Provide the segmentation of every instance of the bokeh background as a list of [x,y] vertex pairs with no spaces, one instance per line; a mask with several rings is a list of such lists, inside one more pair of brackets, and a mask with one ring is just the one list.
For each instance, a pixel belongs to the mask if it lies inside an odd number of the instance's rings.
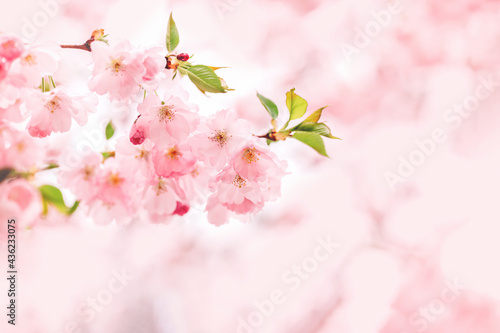
[[[500,53],[500,0],[417,1],[335,0],[40,0],[2,1],[0,31],[17,33],[30,42],[56,41],[62,44],[82,43],[95,28],[104,28],[110,39],[126,38],[139,47],[163,43],[169,13],[173,11],[181,36],[180,51],[194,53],[198,63],[230,67],[219,72],[235,91],[221,96],[203,97],[189,82],[177,81],[206,115],[229,106],[252,123],[256,132],[266,129],[268,117],[255,96],[256,90],[285,107],[284,93],[291,88],[309,101],[310,111],[329,104],[324,115],[334,134],[344,140],[326,142],[331,159],[324,158],[299,143],[276,144],[271,148],[289,163],[289,174],[284,178],[282,199],[269,205],[249,223],[234,221],[219,228],[209,225],[202,214],[192,214],[166,225],[96,226],[49,219],[19,236],[19,277],[18,326],[12,327],[2,318],[0,332],[54,333],[71,332],[119,333],[374,333],[444,333],[500,333],[499,205],[500,189],[500,113],[500,75],[498,68]],[[88,75],[89,55],[69,50],[66,69]],[[106,123],[110,115],[101,111],[92,118],[95,126]],[[0,293],[7,289],[6,279],[1,278]]]

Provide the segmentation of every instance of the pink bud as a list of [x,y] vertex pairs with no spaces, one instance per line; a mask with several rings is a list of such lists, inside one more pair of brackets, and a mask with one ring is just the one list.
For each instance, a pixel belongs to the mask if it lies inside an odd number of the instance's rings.
[[145,136],[144,131],[140,130],[137,126],[136,123],[134,123],[131,128],[130,134],[129,137],[131,143],[135,145],[139,145],[143,143],[145,140]]
[[191,206],[182,203],[178,201],[177,202],[177,206],[174,212],[172,213],[175,215],[183,216],[184,215],[189,211],[190,207]]

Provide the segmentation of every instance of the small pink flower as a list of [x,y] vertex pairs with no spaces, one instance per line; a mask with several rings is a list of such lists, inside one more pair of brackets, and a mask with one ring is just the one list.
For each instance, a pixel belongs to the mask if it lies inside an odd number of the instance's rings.
[[132,47],[127,41],[123,41],[108,47],[107,43],[95,42],[92,45],[92,52],[94,63],[93,73],[88,84],[90,89],[100,95],[109,93],[111,100],[123,100],[127,101],[133,98],[139,93],[143,76],[147,73],[141,59],[133,54]]
[[33,138],[25,131],[19,131],[15,129],[4,126],[0,126],[0,152],[3,152],[4,157],[4,161],[1,166],[14,168],[21,171],[27,171],[40,165],[44,160],[46,149],[41,142]]
[[24,51],[25,47],[22,41],[19,37],[11,35],[6,34],[2,34],[0,37],[0,58],[5,58],[9,63],[18,58],[19,58]]
[[174,179],[165,179],[161,177],[156,177],[150,184],[147,189],[143,202],[143,207],[147,210],[149,214],[164,215],[171,215],[175,212],[179,198],[176,192],[176,185]]
[[80,160],[75,163],[78,167],[68,167],[64,165],[61,165],[61,169],[59,173],[59,180],[61,184],[69,189],[80,199],[89,202],[93,200],[97,196],[99,189],[97,186],[97,182],[103,157],[100,153],[92,152],[82,156]]
[[142,64],[145,70],[145,72],[142,77],[141,86],[146,89],[150,90],[154,90],[158,88],[159,82],[160,74],[165,66],[165,57],[161,53],[165,51],[163,47],[151,47],[139,52],[137,56]]
[[144,177],[139,173],[137,173],[133,165],[129,163],[124,163],[124,161],[118,158],[108,158],[104,163],[102,168],[97,177],[98,196],[96,197],[101,201],[111,205],[116,204],[120,204],[127,208],[129,212],[135,211],[138,201],[138,195],[140,191],[140,187],[139,184],[144,181]]
[[223,110],[218,112],[204,124],[200,126],[201,133],[194,136],[192,140],[193,151],[204,161],[206,165],[218,169],[222,169],[237,150],[243,146],[250,135],[249,125],[246,121],[237,118],[236,114],[227,110]]
[[196,161],[189,147],[185,144],[181,144],[177,145],[155,146],[153,150],[153,160],[154,168],[158,176],[169,178],[170,177],[177,177],[185,175],[192,171]]
[[154,177],[155,173],[153,166],[152,159],[152,152],[153,144],[148,138],[140,145],[134,145],[128,140],[124,137],[117,138],[116,149],[116,155],[122,158],[125,163],[130,163],[134,169],[140,171],[146,179],[150,179]]
[[130,142],[134,145],[141,145],[146,139],[146,129],[141,127],[137,125],[137,121],[135,121],[132,126],[129,134],[129,138]]
[[230,162],[231,165],[238,174],[245,179],[252,181],[260,181],[265,180],[282,172],[284,166],[278,160],[276,156],[266,148],[262,148],[250,143],[236,153]]
[[87,98],[79,97],[71,97],[58,88],[46,93],[37,92],[31,95],[26,102],[26,107],[32,111],[32,116],[27,126],[30,134],[35,137],[45,137],[49,135],[53,132],[67,132],[71,126],[71,119],[74,118],[80,125],[84,125],[87,121],[87,113],[96,111],[97,100],[95,96],[91,95]]
[[60,48],[58,44],[46,42],[48,43],[37,44],[27,47],[18,59],[15,60],[12,64],[12,71],[20,74],[26,78],[26,83],[28,87],[38,87],[41,82],[41,78],[55,73],[58,68],[60,59]]
[[180,98],[176,97],[171,97],[163,101],[157,95],[150,95],[138,106],[138,110],[141,116],[137,121],[137,127],[147,128],[147,135],[154,143],[167,144],[178,143],[186,140],[189,135],[196,127],[198,123],[198,119],[197,115],[189,110],[188,106],[184,104]]

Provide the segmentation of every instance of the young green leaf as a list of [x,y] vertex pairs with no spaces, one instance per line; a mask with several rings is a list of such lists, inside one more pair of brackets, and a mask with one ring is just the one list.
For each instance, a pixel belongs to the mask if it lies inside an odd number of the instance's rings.
[[286,95],[286,103],[287,107],[290,112],[290,120],[298,119],[302,117],[306,112],[308,104],[307,101],[295,93],[295,88],[292,88]]
[[299,131],[294,133],[292,137],[300,141],[309,146],[315,150],[320,154],[324,156],[329,157],[326,152],[325,146],[323,140],[319,134],[312,132],[305,132]]
[[68,208],[65,203],[61,191],[57,188],[53,186],[49,185],[44,185],[39,187],[40,192],[42,196],[44,209],[44,213],[47,214],[47,208],[49,204],[53,206],[61,212],[61,213],[69,215],[75,211],[78,205],[79,204],[72,205],[74,207]]
[[329,106],[325,106],[317,110],[307,117],[303,122],[304,123],[316,123],[320,120],[322,113],[323,110]]
[[111,121],[107,124],[105,131],[107,141],[108,140],[114,136],[115,130],[113,125]]
[[340,138],[333,136],[329,127],[324,123],[304,123],[304,122],[291,129],[291,131],[294,131],[313,132],[325,137],[332,139],[339,139],[340,141]]
[[276,119],[278,117],[279,113],[279,112],[278,108],[274,102],[258,93],[257,92],[257,96],[270,115],[271,115],[272,119]]
[[170,53],[174,51],[178,45],[179,43],[179,34],[171,12],[168,23],[166,39],[166,43],[167,51]]
[[222,85],[221,79],[215,74],[214,70],[207,66],[201,65],[196,65],[190,67],[187,71],[188,76],[190,79],[197,87],[202,93],[208,92],[213,93],[225,93],[226,89]]

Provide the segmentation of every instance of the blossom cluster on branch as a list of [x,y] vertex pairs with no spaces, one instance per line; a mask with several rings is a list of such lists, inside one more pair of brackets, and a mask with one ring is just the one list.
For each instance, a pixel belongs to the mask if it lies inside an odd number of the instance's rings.
[[[278,199],[287,164],[270,151],[269,143],[294,138],[308,145],[323,155],[327,156],[322,137],[335,138],[326,124],[319,122],[323,108],[311,114],[294,126],[288,127],[290,122],[305,117],[307,102],[292,89],[287,94],[288,121],[279,130],[277,126],[279,111],[274,102],[258,93],[258,97],[270,115],[272,128],[264,136],[250,133],[250,123],[230,110],[222,110],[208,117],[202,117],[198,112],[198,106],[190,104],[184,96],[167,91],[162,93],[157,92],[168,71],[190,79],[202,93],[225,93],[231,90],[216,73],[219,68],[189,63],[191,57],[185,53],[175,54],[180,39],[174,20],[170,15],[165,47],[134,48],[128,41],[107,41],[103,30],[95,30],[83,45],[60,45],[53,43],[25,45],[19,37],[7,34],[0,35],[0,194],[4,198],[0,215],[28,214],[27,207],[33,207],[23,224],[30,227],[42,216],[54,211],[70,216],[78,208],[86,210],[96,223],[125,222],[137,217],[156,223],[168,221],[172,217],[185,215],[193,205],[205,206],[210,224],[219,225],[226,223],[231,216],[253,214],[261,210],[267,201]],[[130,105],[137,113],[128,136],[117,137],[114,149],[109,151],[88,151],[72,163],[65,163],[62,156],[51,149],[48,139],[56,133],[69,132],[73,125],[85,126],[99,104],[98,95]],[[59,83],[55,75],[62,57],[77,50],[89,51],[92,55],[92,73],[88,81],[88,91],[84,94],[73,95],[69,87]],[[77,199],[71,207],[67,206],[59,187],[46,184],[35,188],[31,181],[38,172],[57,169],[58,186],[70,190]],[[112,119],[106,128],[107,140],[115,135]]]

